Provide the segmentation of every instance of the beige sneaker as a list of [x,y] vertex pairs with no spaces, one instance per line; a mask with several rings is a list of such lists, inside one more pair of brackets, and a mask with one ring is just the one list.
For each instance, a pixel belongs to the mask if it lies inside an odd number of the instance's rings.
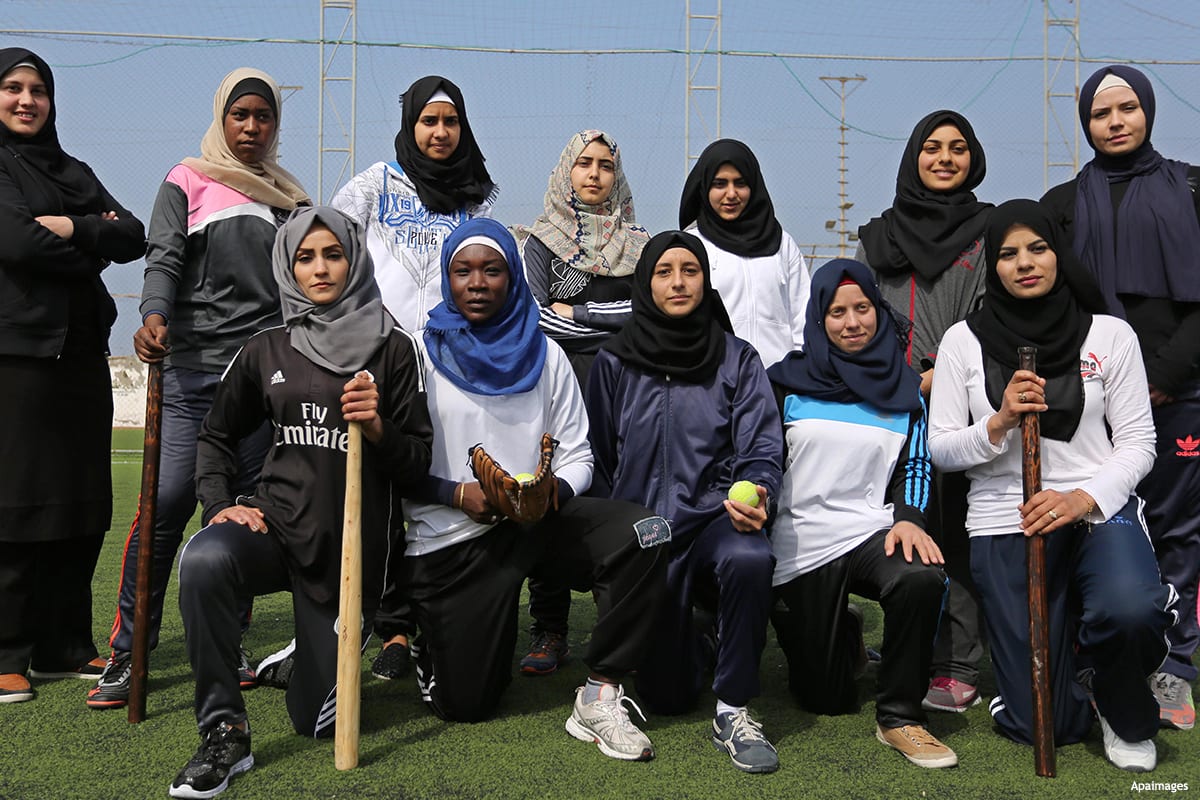
[[907,725],[896,728],[883,728],[877,725],[876,736],[879,741],[898,751],[911,762],[924,768],[942,768],[955,766],[959,763],[956,754],[920,725]]
[[627,703],[642,714],[632,699],[624,695],[623,688],[606,686],[601,692],[601,698],[592,703],[583,703],[583,687],[576,689],[576,697],[572,714],[566,722],[565,729],[574,737],[582,741],[595,743],[603,754],[615,759],[637,761],[645,761],[653,758],[654,752],[649,738],[632,723],[623,703]]

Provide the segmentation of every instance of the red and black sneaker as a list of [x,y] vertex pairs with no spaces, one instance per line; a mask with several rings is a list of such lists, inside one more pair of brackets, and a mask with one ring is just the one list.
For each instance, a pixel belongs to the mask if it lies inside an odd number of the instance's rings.
[[245,690],[253,688],[258,685],[257,675],[255,670],[251,663],[252,653],[246,648],[240,645],[239,650],[239,661],[238,672],[239,686],[241,690]]
[[556,671],[560,663],[564,662],[569,654],[569,647],[565,636],[558,633],[537,631],[534,635],[527,655],[520,660],[520,669],[523,674],[529,676],[538,676],[549,675]]
[[128,704],[131,680],[131,652],[114,651],[109,658],[96,686],[87,693],[86,705],[91,708],[100,709],[121,708]]

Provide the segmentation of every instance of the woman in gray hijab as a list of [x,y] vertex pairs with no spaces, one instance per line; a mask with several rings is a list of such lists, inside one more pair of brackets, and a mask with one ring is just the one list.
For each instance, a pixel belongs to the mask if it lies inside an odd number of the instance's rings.
[[[203,743],[174,781],[169,794],[178,797],[210,796],[223,789],[229,777],[253,766],[246,712],[234,672],[240,636],[239,598],[289,590],[293,596],[296,638],[289,650],[292,666],[286,703],[296,732],[313,737],[333,736],[335,721],[338,591],[348,422],[359,422],[364,438],[362,477],[363,629],[368,632],[383,585],[390,508],[399,508],[391,487],[425,477],[430,461],[432,430],[413,341],[383,308],[361,226],[333,208],[298,208],[278,232],[273,249],[273,268],[280,292],[284,325],[252,336],[225,372],[198,439],[197,490],[207,525],[187,543],[180,560],[180,603],[189,655],[197,683],[195,710]],[[276,434],[256,489],[247,497],[235,493],[237,442],[269,419]]]

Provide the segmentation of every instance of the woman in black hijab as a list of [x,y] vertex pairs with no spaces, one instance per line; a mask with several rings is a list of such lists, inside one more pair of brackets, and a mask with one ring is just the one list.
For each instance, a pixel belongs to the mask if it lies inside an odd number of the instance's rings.
[[413,332],[426,326],[427,312],[442,301],[440,252],[446,237],[467,218],[490,217],[499,190],[485,168],[484,159],[469,122],[462,93],[451,80],[433,74],[416,80],[401,96],[402,125],[395,139],[395,161],[379,161],[350,180],[334,197],[330,204],[364,225],[376,266],[376,277],[386,306],[403,328]]
[[[762,363],[752,346],[733,335],[719,295],[711,287],[705,246],[695,237],[679,230],[655,235],[642,252],[634,274],[631,321],[598,352],[585,391],[595,465],[592,493],[645,505],[669,522],[667,588],[653,643],[637,678],[638,695],[654,712],[676,714],[691,711],[699,697],[704,676],[699,639],[692,624],[693,604],[700,601],[715,612],[718,634],[713,690],[718,700],[711,731],[713,743],[729,754],[735,767],[745,772],[771,772],[778,768],[778,755],[746,708],[759,693],[759,664],[765,643],[772,559],[765,532],[770,498],[778,493],[782,447],[779,416]],[[734,483],[747,490],[746,503],[726,499]]]
[[[413,83],[402,97],[402,126],[395,139],[396,159],[413,181],[423,203],[434,213],[449,214],[470,203],[482,203],[495,187],[484,165],[484,160],[467,119],[462,93],[454,83],[439,76],[427,76]],[[426,117],[440,113],[429,106],[440,102],[449,104],[450,108],[441,110],[457,117],[457,124],[447,124],[448,129],[444,137]],[[448,121],[448,117],[442,116],[441,121]]]
[[[484,165],[484,159],[467,117],[464,99],[459,87],[447,78],[431,75],[416,80],[401,96],[402,125],[395,139],[395,162],[378,162],[357,175],[338,191],[330,203],[365,227],[368,246],[374,260],[375,276],[386,308],[403,328],[412,332],[425,328],[431,311],[443,301],[441,251],[448,236],[469,218],[490,217],[498,192]],[[393,585],[386,590],[374,630],[384,645],[372,665],[373,675],[382,679],[397,679],[407,672],[409,661],[408,641],[415,632],[406,604]],[[387,574],[398,575],[404,547],[394,547],[395,562]]]
[[[986,231],[987,291],[982,308],[943,337],[930,408],[929,448],[935,464],[944,469],[965,470],[970,483],[968,516],[971,574],[980,593],[998,691],[990,709],[1000,732],[1020,742],[1031,742],[1032,708],[1024,554],[1027,536],[1046,536],[1051,678],[1056,742],[1064,744],[1080,741],[1091,729],[1093,706],[1100,718],[1105,754],[1116,767],[1133,771],[1151,771],[1158,761],[1153,739],[1159,727],[1158,708],[1147,680],[1168,653],[1164,634],[1173,620],[1178,593],[1160,580],[1135,488],[1152,466],[1154,433],[1142,359],[1133,330],[1124,321],[1103,313],[1103,298],[1043,206],[1033,200],[1013,200],[994,208]],[[1020,419],[1027,412],[1041,416],[1042,491],[1023,503]],[[1037,347],[1037,372],[1017,369],[1017,347]]]
[[[859,229],[860,243],[856,257],[874,271],[882,296],[913,323],[905,353],[906,363],[922,376],[922,392],[928,399],[939,342],[948,329],[978,307],[984,290],[983,231],[990,205],[977,200],[974,192],[986,175],[986,156],[968,120],[953,110],[938,110],[927,115],[915,125],[901,158],[893,206]],[[936,474],[929,510],[929,530],[942,547],[951,581],[947,604],[935,646],[931,683],[924,702],[926,709],[959,712],[978,703],[979,662],[983,655],[978,608],[969,576],[966,535],[963,526],[967,485],[961,474]]]
[[96,680],[104,667],[92,639],[91,580],[112,510],[110,459],[112,400],[107,360],[108,338],[117,310],[99,275],[112,262],[127,263],[145,254],[144,226],[110,195],[87,165],[64,152],[57,137],[54,76],[44,60],[24,48],[0,49],[0,237],[4,242],[0,265],[0,412],[7,429],[0,441],[0,463],[17,465],[0,485],[0,653],[0,703],[28,700],[34,696],[25,672],[36,678],[75,677]]
[[1098,69],[1080,89],[1079,120],[1095,155],[1072,180],[1051,189],[1043,199],[1067,230],[1076,253],[1100,286],[1111,313],[1126,319],[1137,334],[1145,364],[1157,438],[1155,466],[1137,490],[1147,503],[1147,521],[1163,577],[1179,589],[1184,610],[1169,634],[1171,653],[1154,677],[1153,686],[1164,725],[1187,730],[1196,724],[1191,685],[1199,674],[1192,658],[1200,642],[1200,626],[1196,614],[1200,569],[1200,516],[1196,512],[1196,499],[1200,494],[1200,462],[1194,446],[1200,412],[1200,193],[1200,167],[1163,157],[1151,143],[1156,108],[1153,87],[1143,72],[1125,64]]
[[678,222],[703,242],[708,255],[712,282],[728,311],[735,334],[752,343],[767,366],[776,363],[789,352],[803,345],[804,315],[809,293],[809,272],[798,247],[778,222],[757,158],[745,143],[721,138],[704,149],[684,184]]

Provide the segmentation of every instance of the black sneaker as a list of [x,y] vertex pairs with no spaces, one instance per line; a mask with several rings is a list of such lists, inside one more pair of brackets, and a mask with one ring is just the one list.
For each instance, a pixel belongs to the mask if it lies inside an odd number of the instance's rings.
[[569,655],[569,649],[566,637],[558,633],[537,631],[534,635],[527,655],[522,658],[519,665],[522,674],[529,676],[540,676],[552,674]]
[[248,649],[243,646],[239,646],[239,657],[238,676],[240,689],[244,690],[253,688],[258,685],[257,675],[255,670],[251,665],[252,654]]
[[267,657],[257,666],[257,679],[258,685],[284,689],[288,688],[294,668],[295,639],[293,639],[285,648]]
[[227,722],[223,721],[206,733],[198,750],[176,777],[169,790],[170,797],[202,799],[215,797],[228,787],[229,778],[250,769],[254,762],[249,731],[242,731]]
[[410,649],[407,641],[400,637],[394,637],[385,643],[384,647],[372,662],[372,674],[377,678],[384,680],[395,680],[407,675],[411,667],[410,660]]
[[114,651],[110,656],[96,686],[89,690],[86,701],[88,707],[96,709],[120,708],[127,705],[130,693],[131,673],[131,653],[122,651]]

